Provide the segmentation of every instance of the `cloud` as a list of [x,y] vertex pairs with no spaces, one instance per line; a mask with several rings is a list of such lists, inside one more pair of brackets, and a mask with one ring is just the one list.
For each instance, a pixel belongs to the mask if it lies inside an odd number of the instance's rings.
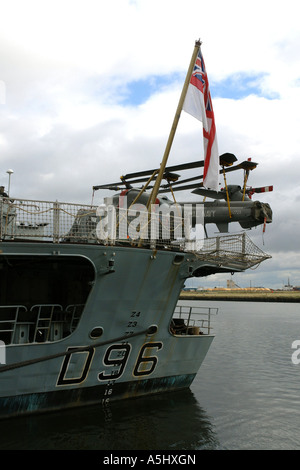
[[[94,0],[26,0],[0,1],[0,79],[2,94],[0,98],[0,184],[7,185],[7,168],[14,168],[10,190],[16,197],[61,200],[90,203],[93,185],[119,180],[120,175],[131,171],[152,168],[160,164],[195,41],[200,36],[212,92],[220,153],[231,151],[241,161],[250,157],[260,165],[251,173],[249,183],[254,186],[274,185],[274,192],[258,197],[273,207],[274,221],[267,229],[263,246],[260,228],[251,232],[251,237],[272,253],[273,257],[255,272],[267,273],[266,283],[279,283],[266,266],[271,265],[281,273],[283,263],[295,276],[294,254],[299,252],[298,236],[300,228],[299,211],[300,138],[299,133],[300,71],[299,56],[298,0],[286,0],[285,4],[276,0],[246,2],[213,0],[204,4],[196,0],[156,0],[116,1]],[[169,158],[169,165],[203,158],[201,127],[198,122],[183,112]],[[231,174],[229,182],[241,184],[243,173]],[[103,194],[99,192],[96,197],[98,202]]]

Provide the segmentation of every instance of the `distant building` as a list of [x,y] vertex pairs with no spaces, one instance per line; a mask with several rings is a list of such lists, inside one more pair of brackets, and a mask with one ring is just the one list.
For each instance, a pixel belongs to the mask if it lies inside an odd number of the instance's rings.
[[230,280],[227,280],[227,287],[228,289],[232,289],[241,288],[237,285],[236,285],[232,279],[228,279]]

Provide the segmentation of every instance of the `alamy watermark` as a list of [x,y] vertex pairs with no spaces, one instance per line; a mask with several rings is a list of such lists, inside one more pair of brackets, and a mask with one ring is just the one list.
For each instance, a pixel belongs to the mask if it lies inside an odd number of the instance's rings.
[[291,357],[292,363],[296,365],[300,364],[300,340],[294,340],[291,347],[295,350],[292,355]]
[[0,341],[0,365],[2,364],[6,364],[6,347],[5,343],[1,340]]
[[97,238],[102,241],[126,240],[173,241],[197,242],[197,249],[200,249],[199,243],[203,243],[204,237],[204,209],[203,205],[189,204],[171,204],[165,203],[160,205],[156,204],[151,205],[150,211],[144,204],[133,204],[127,208],[127,196],[120,197],[118,205],[115,204],[107,198],[106,203],[98,207],[96,212],[99,222],[97,223],[96,232]]
[[6,104],[6,86],[4,81],[2,80],[0,80],[0,105],[2,104]]

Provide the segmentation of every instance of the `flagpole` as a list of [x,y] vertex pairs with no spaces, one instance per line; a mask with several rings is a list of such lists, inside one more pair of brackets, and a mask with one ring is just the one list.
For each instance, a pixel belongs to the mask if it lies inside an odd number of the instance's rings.
[[153,188],[147,205],[149,210],[151,210],[151,204],[155,203],[161,182],[171,148],[177,127],[185,99],[193,70],[199,50],[202,42],[198,39],[195,43],[194,49],[188,70],[184,84],[179,101],[173,122],[171,130],[169,136],[166,147],[160,167],[160,169]]

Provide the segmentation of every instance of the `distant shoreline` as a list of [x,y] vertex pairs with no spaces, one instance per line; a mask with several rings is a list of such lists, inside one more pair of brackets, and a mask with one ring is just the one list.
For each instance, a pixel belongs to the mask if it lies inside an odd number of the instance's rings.
[[216,290],[198,291],[181,291],[180,300],[197,300],[230,301],[266,302],[271,302],[300,303],[300,291],[273,291],[255,290],[251,291],[242,289],[236,290],[222,290],[214,289]]

